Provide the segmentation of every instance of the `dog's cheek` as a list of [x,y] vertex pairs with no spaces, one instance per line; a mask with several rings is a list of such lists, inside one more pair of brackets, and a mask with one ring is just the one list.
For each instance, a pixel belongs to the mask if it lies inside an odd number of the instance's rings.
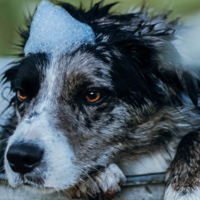
[[63,135],[63,133],[53,127],[53,125],[45,126],[44,127],[44,122],[43,124],[44,128],[41,128],[40,132],[38,130],[39,134],[38,139],[40,140],[45,152],[44,155],[41,166],[37,169],[41,175],[45,177],[44,183],[44,187],[51,187],[55,188],[64,189],[68,188],[70,185],[74,185],[76,182],[78,178],[80,173],[75,165],[74,166],[75,155],[72,148],[69,144],[68,139],[67,137]]

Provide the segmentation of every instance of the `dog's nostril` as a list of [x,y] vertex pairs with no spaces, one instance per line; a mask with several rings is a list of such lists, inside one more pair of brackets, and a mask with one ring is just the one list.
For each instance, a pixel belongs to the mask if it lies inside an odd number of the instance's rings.
[[10,147],[7,153],[7,159],[11,168],[15,172],[23,174],[31,172],[40,162],[43,156],[44,150],[39,147],[35,145],[29,144],[15,144]]

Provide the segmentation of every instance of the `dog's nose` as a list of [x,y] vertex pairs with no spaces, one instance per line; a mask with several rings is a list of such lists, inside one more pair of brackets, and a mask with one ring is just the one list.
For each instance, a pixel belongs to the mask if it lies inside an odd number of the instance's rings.
[[35,145],[25,144],[15,144],[10,147],[7,153],[7,159],[9,163],[9,164],[13,171],[21,174],[25,174],[31,172],[40,162],[43,156],[44,152],[44,150],[39,147]]

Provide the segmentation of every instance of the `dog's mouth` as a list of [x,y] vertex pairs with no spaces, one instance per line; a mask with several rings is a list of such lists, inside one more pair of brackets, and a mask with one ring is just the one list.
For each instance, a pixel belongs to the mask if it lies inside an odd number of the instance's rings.
[[36,183],[24,182],[23,185],[26,186],[35,187],[42,188],[53,189],[53,187],[45,187],[41,185]]
[[48,190],[49,192],[52,191],[52,192],[56,190],[55,189],[54,187],[46,187],[44,183],[44,180],[40,178],[35,178],[37,177],[32,178],[31,176],[21,176],[21,178],[23,181],[22,185],[25,186],[30,187],[34,188],[33,187],[39,190]]
[[33,182],[35,183],[29,182],[23,182],[21,186],[23,186],[28,190],[33,191],[33,190],[37,192],[38,193],[45,194],[52,193],[56,191],[56,189],[52,187],[45,187],[44,185],[40,185],[40,184]]
[[52,187],[45,187],[40,185],[28,183],[23,183],[24,186],[33,187],[37,187],[39,189],[43,189],[52,190],[56,190]]
[[57,192],[59,191],[62,192],[68,188],[63,188],[55,187],[52,185],[51,187],[50,183],[49,185],[47,180],[47,182],[43,180],[43,179],[39,177],[35,177],[34,175],[34,177],[26,175],[25,176],[21,176],[22,181],[21,185],[18,186],[20,187],[24,187],[29,191],[33,192],[34,191],[41,194],[47,194]]

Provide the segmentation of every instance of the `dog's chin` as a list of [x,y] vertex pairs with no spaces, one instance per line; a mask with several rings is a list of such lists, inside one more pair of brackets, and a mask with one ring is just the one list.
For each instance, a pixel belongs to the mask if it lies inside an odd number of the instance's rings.
[[34,183],[26,182],[27,183],[23,183],[20,187],[22,187],[26,190],[36,193],[45,194],[53,193],[57,191],[58,191],[58,189],[51,187],[46,187],[39,185],[38,185]]

